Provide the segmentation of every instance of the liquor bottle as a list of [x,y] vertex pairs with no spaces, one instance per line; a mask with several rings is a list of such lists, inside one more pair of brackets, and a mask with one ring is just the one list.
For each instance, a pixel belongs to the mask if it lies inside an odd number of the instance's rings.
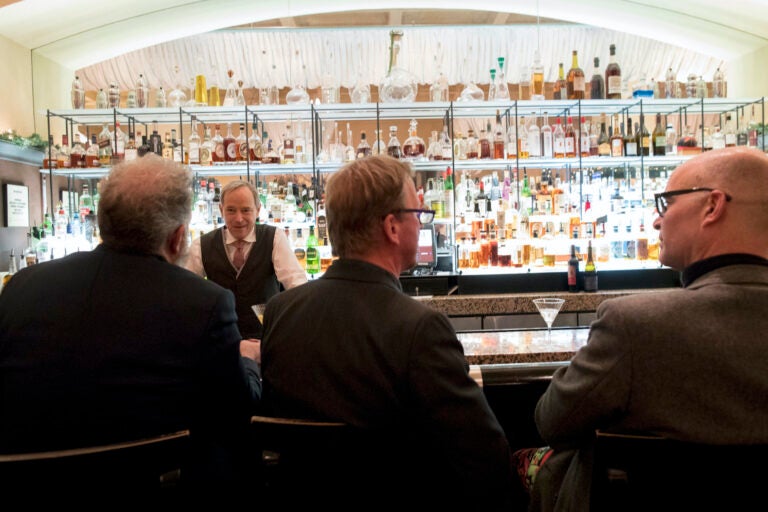
[[200,165],[209,166],[213,164],[213,157],[216,148],[211,135],[211,127],[206,127],[204,131],[204,135],[202,143],[200,145],[199,155]]
[[588,241],[587,256],[584,272],[584,292],[596,292],[598,289],[598,278],[595,264],[593,258],[593,254],[591,240]]
[[666,72],[665,79],[665,98],[678,98],[678,85],[675,73],[670,66]]
[[640,156],[649,156],[651,149],[651,137],[645,125],[644,119],[644,115],[641,114],[640,117],[639,127],[637,133],[637,143],[638,151]]
[[725,136],[723,131],[722,131],[720,126],[717,126],[714,133],[712,133],[711,138],[711,149],[722,149],[726,147]]
[[520,127],[519,132],[517,137],[518,145],[518,154],[520,159],[528,159],[530,156],[529,147],[528,130],[525,118],[521,116],[520,121]]
[[[135,159],[139,157],[136,145],[136,136],[132,131],[128,135],[128,142],[125,143],[125,161],[128,162]],[[96,146],[98,150],[98,142]]]
[[621,91],[622,87],[621,69],[616,60],[616,49],[615,44],[611,44],[609,48],[609,63],[606,68],[605,75],[606,99],[621,99],[622,95]]
[[167,108],[167,98],[166,93],[162,86],[160,86],[157,91],[156,96],[155,107],[162,108]]
[[153,131],[150,137],[149,142],[151,151],[159,156],[162,156],[163,148],[163,144],[162,139],[158,132],[157,124],[155,123],[153,127]]
[[54,169],[58,168],[58,151],[54,143],[54,139],[52,134],[48,134],[48,146],[45,151],[45,155],[43,161],[42,167],[46,169]]
[[747,124],[745,122],[743,111],[740,117],[739,127],[737,132],[736,141],[737,146],[747,146],[749,142],[749,132]]
[[109,87],[107,94],[108,106],[110,108],[118,108],[120,103],[120,90],[118,85],[116,81],[111,81]]
[[633,126],[631,118],[627,118],[626,132],[624,136],[624,155],[628,157],[638,156],[638,146],[636,137],[633,130]]
[[[434,56],[435,66],[438,71],[430,86],[430,101],[435,102],[447,102],[449,97],[449,90],[448,81],[437,62],[437,55]],[[364,98],[353,98],[353,103],[366,103],[370,101],[370,96],[368,96],[367,101],[358,101]],[[358,87],[356,84],[354,90],[358,91]],[[362,80],[359,81],[362,85]],[[362,86],[360,90],[362,92]]]
[[146,108],[149,103],[149,86],[146,78],[141,73],[135,84],[136,98],[136,106],[139,108]]
[[601,114],[601,122],[600,133],[598,139],[598,156],[610,156],[611,153],[610,140],[607,133],[606,122],[605,114]]
[[239,131],[238,135],[235,140],[235,157],[236,161],[241,162],[245,162],[248,158],[248,140],[246,136],[245,125],[244,123],[239,123]]
[[502,100],[508,100],[510,96],[508,85],[506,78],[506,74],[504,70],[504,57],[498,57],[497,61],[499,65],[499,70],[496,79],[495,83],[496,87],[495,96],[495,100],[501,101]]
[[295,140],[293,136],[292,129],[292,125],[288,124],[290,125],[286,125],[286,131],[283,137],[283,163],[290,164],[295,163]]
[[420,160],[425,156],[426,148],[424,141],[417,133],[417,128],[418,122],[414,119],[412,119],[409,124],[409,136],[405,141],[402,147],[402,157],[411,160]]
[[534,63],[532,67],[531,88],[531,99],[535,101],[545,99],[544,90],[544,68],[541,62],[540,53],[538,49],[534,52]]
[[724,130],[725,142],[725,147],[732,147],[737,145],[737,134],[732,122],[730,113],[726,115],[725,132]]
[[85,217],[93,210],[93,200],[89,190],[89,186],[87,182],[82,184],[82,191],[81,195],[79,199],[79,207],[80,221],[83,222],[85,221]]
[[490,138],[491,128],[489,120],[486,125],[486,129],[481,131],[481,135],[478,141],[479,153],[479,159],[490,159],[492,155],[492,146]]
[[622,157],[624,148],[624,133],[623,123],[619,123],[618,114],[614,114],[613,120],[614,128],[613,133],[610,138],[611,154],[612,157]]
[[712,97],[717,98],[726,98],[726,83],[724,74],[722,70],[718,67],[715,72],[713,76],[712,85]]
[[554,85],[553,94],[553,99],[558,100],[563,100],[568,99],[568,86],[565,78],[564,69],[564,65],[561,61],[559,64],[558,74],[558,78]]
[[224,162],[234,162],[238,159],[236,153],[237,147],[236,140],[232,132],[232,124],[228,122],[227,127],[227,131],[226,135],[223,140],[224,156]]
[[96,109],[104,109],[108,108],[108,104],[107,93],[101,87],[96,96]]
[[530,74],[527,66],[522,66],[520,73],[520,78],[518,86],[518,100],[529,100],[530,98],[531,85],[530,84]]
[[182,155],[182,147],[177,138],[177,133],[175,127],[171,131],[171,140],[172,154],[172,158],[174,162],[181,163],[185,161]]
[[597,122],[592,123],[591,130],[589,136],[589,156],[594,157],[599,156],[598,144],[599,134],[599,126]]
[[198,131],[197,120],[196,116],[192,116],[191,121],[191,128],[190,135],[188,139],[188,148],[186,156],[186,163],[190,165],[201,165],[201,139]]
[[315,234],[314,225],[309,225],[309,235],[306,241],[306,249],[305,253],[306,263],[306,272],[311,275],[319,273],[321,269],[318,245],[318,240]]
[[444,218],[449,219],[454,219],[454,191],[453,176],[451,167],[450,166],[446,168],[443,186],[444,202]]
[[475,136],[473,128],[469,128],[468,133],[466,140],[466,159],[477,159],[479,155],[479,147],[477,138]]
[[379,87],[380,101],[387,103],[393,102],[398,103],[404,102],[409,103],[414,101],[418,90],[418,84],[416,78],[412,73],[398,65],[398,57],[401,47],[401,40],[404,32],[400,30],[390,30],[389,65],[388,71],[381,83]]
[[370,156],[372,151],[370,146],[367,140],[365,131],[361,131],[360,140],[356,150],[356,158],[359,159],[364,158]]
[[252,126],[252,132],[249,138],[248,143],[249,158],[252,163],[260,163],[263,155],[262,144],[262,140],[258,133],[257,123],[256,120],[256,116],[254,115]]
[[391,125],[389,131],[389,140],[387,146],[387,154],[391,157],[399,159],[402,156],[400,143],[397,137],[397,126]]
[[306,270],[307,263],[306,258],[306,240],[302,237],[302,228],[296,228],[296,237],[293,244],[294,249],[294,253],[297,260],[302,269]]
[[565,134],[564,138],[565,144],[565,156],[568,158],[572,158],[576,157],[576,136],[574,126],[572,120],[572,116],[567,116],[567,123],[565,129]]
[[80,133],[73,133],[73,138],[74,142],[70,151],[70,167],[74,169],[77,168],[82,168],[86,167],[85,156],[86,151],[80,142]]
[[561,118],[559,115],[556,120],[555,128],[553,132],[553,154],[554,158],[565,158],[565,133],[562,126]]
[[529,158],[537,158],[541,157],[541,134],[536,116],[531,116],[529,119],[529,123],[527,130],[528,145],[527,146]]
[[72,83],[71,88],[71,100],[73,109],[81,109],[85,108],[85,90],[78,76],[76,75]]
[[652,136],[653,154],[655,156],[664,156],[666,153],[666,130],[661,118],[661,113],[656,113],[656,122]]
[[585,99],[585,78],[583,70],[579,67],[577,50],[573,50],[572,55],[572,65],[568,72],[566,79],[567,87],[567,99]]
[[109,132],[108,125],[105,123],[102,130],[98,136],[97,141],[99,148],[99,159],[101,166],[109,166],[112,162],[112,156],[111,133]]
[[[95,134],[91,135],[91,140],[90,144],[86,150],[85,159],[85,166],[90,168],[99,167],[101,166],[99,156],[99,148],[96,136]],[[127,157],[128,150],[126,144],[126,161]],[[135,153],[134,156],[135,159]]]
[[15,253],[15,249],[11,248],[9,263],[8,272],[3,276],[2,287],[3,288],[6,286],[13,276],[18,270]]
[[[541,136],[542,156],[545,158],[553,158],[554,154],[554,135],[553,130],[548,121],[548,117],[547,112],[543,112],[543,123],[541,129]],[[556,120],[560,121],[559,116]]]
[[677,135],[673,126],[670,122],[666,127],[665,138],[666,146],[665,155],[677,155]]
[[594,61],[594,68],[592,77],[590,83],[590,99],[605,99],[605,86],[603,76],[599,66],[599,58],[595,56]]
[[139,135],[141,136],[141,143],[137,149],[137,156],[142,157],[152,151],[146,135],[142,135],[139,131]]
[[582,116],[580,122],[579,137],[580,153],[582,158],[590,157],[590,126],[588,122],[586,122],[585,116]]
[[497,108],[496,113],[493,146],[493,159],[504,159],[505,155],[505,135],[502,124],[500,112]]
[[451,160],[453,157],[453,145],[451,141],[450,137],[448,133],[448,127],[444,123],[442,131],[439,137],[439,141],[441,148],[441,155],[443,160]]
[[267,146],[263,156],[262,162],[266,164],[280,164],[280,157],[273,145],[272,139],[266,138],[269,136],[265,130],[262,135],[262,141],[267,139]]
[[488,94],[487,101],[491,102],[495,101],[495,96],[497,91],[496,82],[496,71],[493,67],[490,71],[490,78],[488,90]]
[[568,261],[568,269],[567,273],[568,291],[573,293],[578,291],[578,283],[579,265],[579,261],[576,255],[575,245],[572,244],[571,247],[570,259]]
[[227,88],[225,94],[222,106],[227,107],[235,106],[237,98],[237,90],[233,76],[233,70],[227,70],[228,81]]
[[173,145],[172,147],[170,132],[166,130],[165,135],[165,140],[163,146],[162,152],[162,156],[164,159],[173,160]]
[[506,159],[517,159],[518,155],[517,126],[516,117],[512,117],[507,129],[506,136]]
[[213,151],[211,155],[211,159],[213,164],[224,163],[226,160],[226,156],[224,144],[224,139],[220,133],[220,125],[216,124],[214,127],[214,135],[211,140],[213,145]]

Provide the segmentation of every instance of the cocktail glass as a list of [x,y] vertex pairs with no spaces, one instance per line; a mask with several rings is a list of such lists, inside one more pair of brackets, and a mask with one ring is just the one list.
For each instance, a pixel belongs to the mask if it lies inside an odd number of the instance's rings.
[[263,325],[263,319],[266,306],[266,304],[260,304],[256,305],[253,305],[252,308],[254,312],[257,316],[260,323]]
[[565,300],[557,298],[539,298],[533,300],[534,303],[547,325],[548,333],[547,337],[548,343],[551,343],[551,327],[561,308]]

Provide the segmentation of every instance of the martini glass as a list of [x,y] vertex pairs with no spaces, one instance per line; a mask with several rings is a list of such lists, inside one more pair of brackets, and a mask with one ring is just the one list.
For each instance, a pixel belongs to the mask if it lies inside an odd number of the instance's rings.
[[257,316],[260,323],[263,325],[263,319],[266,306],[266,304],[260,304],[256,305],[253,305],[252,308],[254,312]]
[[565,300],[557,298],[540,298],[532,300],[533,301],[539,312],[547,324],[548,332],[547,338],[549,343],[551,343],[551,327],[561,308]]

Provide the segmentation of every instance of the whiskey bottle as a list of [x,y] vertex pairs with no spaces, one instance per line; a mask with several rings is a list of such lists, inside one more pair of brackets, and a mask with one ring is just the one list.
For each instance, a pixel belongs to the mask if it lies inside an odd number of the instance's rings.
[[654,129],[652,138],[653,152],[653,156],[664,156],[666,153],[666,130],[661,118],[661,113],[656,113],[656,123]]
[[402,155],[400,143],[397,137],[397,126],[393,125],[394,126],[390,126],[389,133],[389,140],[387,146],[387,154],[391,157],[399,159]]
[[250,137],[248,143],[249,158],[252,163],[260,163],[263,155],[262,144],[262,140],[258,133],[257,123],[255,114],[252,125],[252,132]]
[[235,155],[236,161],[241,162],[245,162],[248,158],[248,140],[246,136],[245,125],[244,123],[239,123],[239,131],[238,135],[235,140]]
[[283,137],[283,151],[282,162],[287,164],[291,164],[295,163],[295,142],[292,131],[292,127],[290,124],[286,126],[286,131]]
[[624,148],[624,134],[623,123],[619,123],[618,114],[614,114],[613,120],[613,133],[610,138],[611,152],[611,157],[622,157]]
[[544,89],[544,68],[541,62],[540,53],[538,49],[534,52],[534,63],[532,67],[531,88],[531,100],[545,100]]
[[201,139],[199,133],[198,134],[197,120],[196,116],[192,116],[191,123],[191,129],[188,141],[188,148],[186,158],[186,163],[190,165],[201,165]]
[[[85,157],[85,166],[90,168],[99,167],[101,166],[99,158],[99,149],[96,136],[94,133],[91,137],[90,144],[86,150]],[[126,161],[128,158],[128,144],[126,144]],[[133,157],[135,158],[135,144]]]
[[627,118],[626,132],[624,136],[624,152],[625,156],[629,157],[638,156],[638,146],[636,137],[633,130],[633,126],[631,118]]
[[417,128],[418,122],[414,119],[412,119],[409,124],[409,136],[405,141],[402,147],[402,157],[411,160],[420,160],[425,156],[426,148],[424,141],[417,133]]
[[[134,160],[138,157],[136,141],[134,132],[130,132],[129,135],[125,150],[125,161],[129,161]],[[97,165],[93,165],[97,167],[101,165],[99,152],[98,142],[96,142],[97,152]],[[96,141],[96,137],[94,135],[92,140]]]
[[[493,159],[504,159],[505,155],[505,135],[502,124],[500,112],[497,108],[496,112],[495,127],[493,145]],[[447,132],[447,127],[444,126],[444,130]]]
[[621,92],[622,86],[621,69],[619,65],[616,61],[616,49],[615,44],[611,44],[609,48],[609,63],[606,68],[605,75],[606,99],[621,99],[622,95]]
[[579,136],[580,149],[581,157],[585,158],[590,156],[590,134],[589,123],[586,121],[585,116],[582,116],[580,121]]
[[573,50],[572,55],[572,65],[568,72],[566,79],[567,87],[567,99],[585,99],[585,78],[583,70],[579,67],[578,60],[578,55],[576,50]]
[[237,147],[236,140],[232,132],[232,124],[228,122],[227,127],[227,133],[223,140],[224,153],[224,157],[225,162],[234,162],[237,160],[236,149]]
[[213,164],[225,163],[226,159],[226,155],[224,145],[224,139],[220,133],[220,125],[216,124],[214,127],[214,135],[211,140],[213,145],[213,151],[211,155],[211,159]]
[[599,65],[599,58],[595,56],[594,61],[594,68],[592,77],[590,83],[590,99],[605,99],[605,89],[603,76],[600,70]]
[[641,114],[640,117],[639,128],[637,132],[637,143],[638,151],[640,156],[649,156],[651,151],[651,137],[645,125],[644,119],[644,115]]
[[491,129],[490,122],[487,122],[485,130],[481,130],[481,136],[478,141],[479,147],[479,159],[490,159],[492,155],[490,135]]
[[565,144],[565,156],[568,158],[572,158],[576,157],[576,138],[574,126],[572,120],[572,116],[567,116],[567,123],[565,129],[565,134],[564,138]]
[[362,131],[360,137],[360,141],[357,147],[356,152],[356,158],[359,159],[367,157],[371,155],[372,151],[370,146],[367,140],[365,131]]
[[563,100],[568,99],[567,83],[565,78],[564,69],[564,65],[561,61],[559,64],[558,74],[558,78],[554,85],[553,94],[553,99],[558,100]]
[[166,130],[165,134],[165,138],[162,151],[162,158],[169,160],[173,160],[173,148],[171,143],[171,139],[170,132]]
[[[205,166],[209,166],[213,164],[213,157],[216,148],[211,135],[211,131],[210,127],[206,127],[204,133],[203,141],[200,145],[199,154],[199,164]],[[190,162],[192,158],[190,155]],[[192,149],[190,149],[191,154]]]
[[600,133],[598,139],[598,156],[610,156],[611,152],[610,140],[607,133],[605,114],[601,114],[601,122]]

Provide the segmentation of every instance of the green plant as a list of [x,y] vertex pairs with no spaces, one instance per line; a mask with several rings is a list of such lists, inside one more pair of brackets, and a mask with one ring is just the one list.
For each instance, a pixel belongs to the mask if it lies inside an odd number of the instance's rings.
[[41,138],[39,134],[34,133],[27,137],[24,137],[17,134],[15,130],[0,133],[0,141],[10,143],[18,146],[36,150],[39,151],[45,151],[48,146],[47,142]]

